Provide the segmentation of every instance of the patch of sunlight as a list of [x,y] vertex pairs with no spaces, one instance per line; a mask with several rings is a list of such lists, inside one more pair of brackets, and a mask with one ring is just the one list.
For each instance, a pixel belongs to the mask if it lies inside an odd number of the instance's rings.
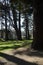
[[18,41],[10,41],[6,42],[8,41],[0,42],[0,51],[12,49],[16,49],[20,47],[27,47],[28,46],[29,48],[30,43],[31,45],[32,40],[26,40],[20,41],[16,40]]
[[11,46],[15,45],[13,44],[7,44],[9,45],[2,44],[4,45],[0,45],[0,47]]

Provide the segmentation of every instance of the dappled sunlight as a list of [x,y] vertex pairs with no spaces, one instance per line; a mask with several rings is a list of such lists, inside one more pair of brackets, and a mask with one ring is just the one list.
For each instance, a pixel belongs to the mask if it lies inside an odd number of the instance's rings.
[[43,65],[43,1],[39,0],[0,0],[0,65]]
[[[43,64],[43,53],[38,51],[34,50],[31,49],[30,46],[31,43],[28,43],[33,41],[29,40],[31,41],[25,41],[27,40],[23,41],[16,41],[10,42],[12,41],[5,43],[7,42],[4,43],[3,41],[2,48],[0,45],[0,51],[1,49],[0,56],[1,57],[5,59],[7,63],[5,64],[7,65],[8,63],[10,65],[11,64],[15,65],[13,64],[18,65],[36,65],[41,64],[39,65]],[[13,47],[14,45],[14,49]],[[16,50],[15,48],[16,46]],[[24,44],[23,45],[23,43],[24,43]],[[4,45],[5,45],[5,46],[4,47]],[[12,45],[13,45],[13,46],[12,47]],[[20,45],[20,46],[19,47],[19,45]],[[26,45],[27,45],[27,46],[26,47]],[[17,46],[18,46],[18,47],[17,48]],[[27,47],[28,46],[30,47]],[[0,58],[0,59],[1,59],[2,58]],[[9,63],[8,62],[9,60]],[[3,62],[2,61],[2,63],[3,63]]]
[[[37,64],[33,62],[29,62],[27,61],[14,56],[3,53],[0,53],[0,56],[4,58],[10,62],[16,63],[14,64],[17,65],[15,64],[19,65],[37,65]],[[7,65],[7,64],[6,63],[6,65]]]
[[28,46],[31,44],[32,40],[27,40],[29,41],[23,40],[25,41],[12,41],[4,42],[0,42],[0,51],[12,49],[16,49],[21,47]]

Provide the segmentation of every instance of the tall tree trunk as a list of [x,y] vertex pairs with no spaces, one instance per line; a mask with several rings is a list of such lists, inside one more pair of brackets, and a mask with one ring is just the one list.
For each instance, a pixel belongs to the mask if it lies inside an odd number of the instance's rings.
[[34,0],[34,32],[33,37],[34,37],[32,45],[32,49],[33,48],[37,50],[43,50],[43,1],[41,0]]
[[26,27],[25,31],[26,29],[26,38],[28,41],[29,37],[29,31],[28,22],[29,24],[28,18],[26,13],[25,12],[25,17]]
[[[5,38],[6,42],[8,39],[8,35],[7,24],[7,11],[6,7],[5,8]],[[6,1],[5,2],[5,6],[6,6]]]
[[21,32],[21,14],[19,10],[19,36],[22,41]]
[[3,24],[2,26],[3,21],[1,19],[1,38],[3,38]]
[[20,34],[19,35],[21,40],[22,40],[21,31],[21,6],[20,8],[21,4],[19,0],[18,0],[19,6],[19,32]]
[[[14,8],[13,4],[11,4],[13,16],[14,24],[14,26],[13,26],[15,29],[17,37],[18,40],[22,40],[21,35],[21,31],[18,29],[17,24],[17,14],[15,10],[15,6]],[[20,23],[19,22],[19,24],[20,24]]]
[[6,40],[8,40],[8,36],[7,25],[7,18],[6,17],[7,17],[5,12],[5,41]]

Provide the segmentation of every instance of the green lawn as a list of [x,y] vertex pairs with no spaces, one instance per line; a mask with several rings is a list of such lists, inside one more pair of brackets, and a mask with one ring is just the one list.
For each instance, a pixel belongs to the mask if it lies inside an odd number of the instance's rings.
[[12,49],[16,49],[20,47],[26,46],[30,46],[28,45],[31,44],[32,40],[25,40],[23,41],[3,41],[5,42],[0,41],[0,51]]

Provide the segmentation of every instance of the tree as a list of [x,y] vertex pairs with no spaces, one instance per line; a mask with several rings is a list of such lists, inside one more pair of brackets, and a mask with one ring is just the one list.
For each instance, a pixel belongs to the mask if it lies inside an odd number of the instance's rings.
[[[11,20],[9,13],[8,12],[9,7],[11,9],[13,16],[12,15],[14,23],[13,28],[15,28],[15,29],[17,36],[18,40],[21,40],[22,39],[21,34],[21,24],[20,24],[21,22],[20,18],[21,20],[21,14],[22,12],[20,11],[23,11],[24,5],[22,8],[21,4],[25,5],[25,3],[27,7],[27,4],[29,2],[25,0],[25,2],[24,4],[24,0],[19,1],[21,0],[5,0],[7,1],[3,0],[4,4],[3,2],[4,8],[2,7],[3,8],[5,12],[4,11],[5,15],[4,13],[5,23],[5,27],[6,37],[6,41],[8,39],[7,26],[7,22],[8,16]],[[17,11],[19,11],[19,27],[18,29],[17,22]],[[26,34],[27,32],[27,26],[28,28],[27,21],[28,23],[27,16],[25,16],[26,20],[25,18],[26,22],[27,20],[26,24]],[[10,11],[10,10],[9,9],[9,11]],[[11,13],[10,12],[10,14],[11,14]]]
[[30,21],[29,17],[31,16],[32,12],[32,8],[30,4],[26,5],[25,5],[23,13],[24,19],[23,25],[24,23],[23,28],[25,26],[26,38],[26,39],[30,39],[29,30],[29,23],[30,23],[29,19]]
[[7,10],[6,5],[7,5],[5,0],[5,40],[8,40],[8,36],[7,25]]
[[[4,16],[5,24],[5,40],[8,40],[8,36],[7,27],[7,5],[6,1],[3,0],[2,2],[0,2],[1,7],[0,8],[2,12],[1,18],[2,17],[3,18]],[[4,1],[4,5],[3,4]]]
[[30,39],[29,36],[29,21],[28,16],[25,11],[24,16],[23,28],[24,27],[25,27],[26,37],[27,40]]
[[33,7],[34,13],[34,31],[33,29],[34,35],[33,34],[34,37],[32,45],[32,48],[38,50],[43,50],[43,1],[39,0],[35,0],[33,1],[34,5],[34,9]]
[[20,22],[20,11],[19,14],[19,28],[18,30],[17,23],[17,17],[16,6],[14,2],[14,5],[12,1],[10,1],[11,3],[12,11],[14,23],[14,26],[13,26],[15,29],[17,35],[17,39],[20,40],[22,40],[21,33]]

